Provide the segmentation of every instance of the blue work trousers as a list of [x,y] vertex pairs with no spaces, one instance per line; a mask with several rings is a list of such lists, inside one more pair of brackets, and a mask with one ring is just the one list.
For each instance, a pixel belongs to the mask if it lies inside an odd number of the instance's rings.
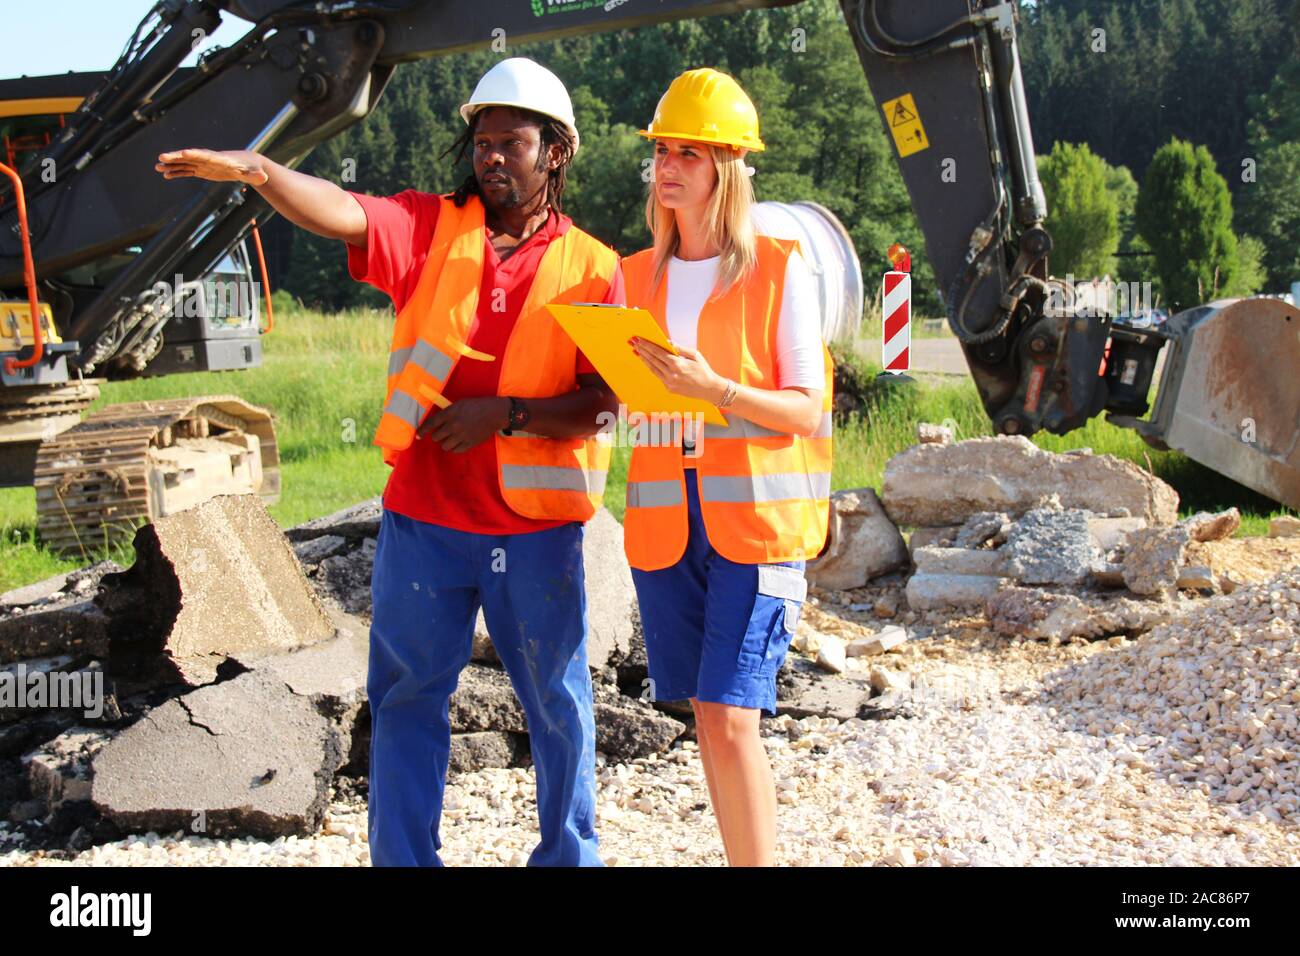
[[575,521],[537,532],[503,535],[471,533],[424,522],[384,509],[372,577],[373,621],[370,633],[368,693],[372,719],[368,817],[370,853],[373,865],[439,866],[439,828],[450,749],[449,700],[470,657],[476,615],[480,605],[495,648],[519,698],[527,720],[535,772],[541,840],[529,858],[529,865],[601,865],[595,832],[594,731],[591,684],[586,655],[586,608],[582,554],[583,524]]

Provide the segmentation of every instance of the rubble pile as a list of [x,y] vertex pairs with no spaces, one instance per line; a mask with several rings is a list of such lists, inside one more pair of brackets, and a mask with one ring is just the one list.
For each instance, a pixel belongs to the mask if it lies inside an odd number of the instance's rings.
[[1061,719],[1073,729],[1095,736],[1123,735],[1126,763],[1146,766],[1162,777],[1191,784],[1213,798],[1238,805],[1243,813],[1259,813],[1276,822],[1300,822],[1300,566],[1271,579],[1213,599],[1155,629],[1142,638],[1047,677],[1045,695]]

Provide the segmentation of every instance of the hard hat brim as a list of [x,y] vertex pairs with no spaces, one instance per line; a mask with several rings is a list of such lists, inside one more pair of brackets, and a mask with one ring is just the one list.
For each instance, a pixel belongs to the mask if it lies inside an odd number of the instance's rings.
[[667,132],[652,132],[648,130],[638,130],[638,134],[648,139],[674,139],[687,140],[729,147],[736,150],[745,149],[757,152],[765,150],[765,146],[760,140],[732,141],[702,137],[698,134]]

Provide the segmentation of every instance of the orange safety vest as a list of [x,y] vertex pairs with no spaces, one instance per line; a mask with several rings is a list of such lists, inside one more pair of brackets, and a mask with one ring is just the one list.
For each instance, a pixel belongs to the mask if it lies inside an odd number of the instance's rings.
[[[760,564],[812,559],[822,550],[828,530],[832,451],[831,425],[833,362],[823,343],[824,372],[822,424],[811,438],[773,430],[732,413],[725,413],[727,426],[705,424],[694,462],[702,516],[711,546],[720,554],[737,563]],[[757,268],[720,298],[708,300],[699,314],[697,348],[714,370],[742,384],[776,390],[776,333],[788,256],[799,251],[797,241],[757,236]],[[625,551],[632,567],[655,571],[675,564],[684,553],[689,535],[682,447],[674,444],[634,444],[629,468],[624,526]],[[644,250],[622,261],[628,305],[647,308],[666,333],[666,279],[652,289],[653,250]]]
[[[441,392],[461,357],[485,362],[496,359],[466,345],[478,305],[485,237],[484,206],[474,195],[460,208],[446,195],[439,196],[440,208],[427,259],[410,300],[396,317],[388,370],[385,405],[374,440],[388,465],[395,465],[399,452],[411,446],[421,421],[434,405],[446,406]],[[615,251],[573,226],[552,241],[545,250],[505,349],[497,394],[523,398],[556,396],[576,389],[576,346],[543,306],[550,302],[604,301],[619,263]],[[588,520],[601,505],[610,457],[610,435],[601,433],[587,438],[552,438],[516,430],[510,436],[495,432],[499,483],[505,501],[518,514],[541,519]]]

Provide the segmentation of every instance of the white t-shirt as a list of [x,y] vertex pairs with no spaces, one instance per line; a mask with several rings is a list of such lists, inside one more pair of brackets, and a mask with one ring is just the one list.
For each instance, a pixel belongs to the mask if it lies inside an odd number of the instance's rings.
[[[777,379],[779,388],[798,387],[821,390],[825,387],[819,300],[812,273],[802,255],[791,255],[788,260],[777,332]],[[715,284],[720,257],[691,261],[683,260],[674,256],[668,261],[666,310],[669,337],[675,344],[696,349],[699,314]]]

